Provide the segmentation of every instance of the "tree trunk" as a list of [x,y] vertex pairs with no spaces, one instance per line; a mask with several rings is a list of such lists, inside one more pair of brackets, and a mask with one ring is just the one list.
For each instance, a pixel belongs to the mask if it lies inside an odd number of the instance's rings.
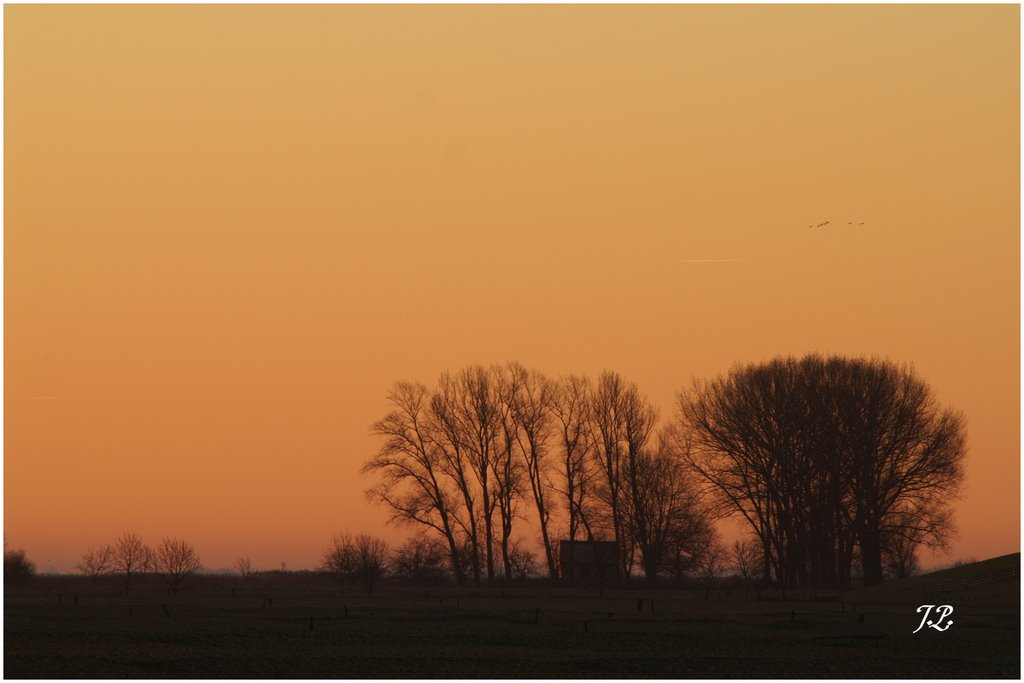
[[863,533],[860,541],[862,566],[865,586],[875,585],[881,583],[883,578],[880,536],[877,531],[870,530]]

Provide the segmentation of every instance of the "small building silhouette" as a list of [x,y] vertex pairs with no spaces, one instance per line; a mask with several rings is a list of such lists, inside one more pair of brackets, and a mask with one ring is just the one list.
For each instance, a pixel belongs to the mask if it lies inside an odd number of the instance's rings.
[[606,580],[615,580],[619,578],[619,554],[617,544],[613,541],[572,541],[562,540],[560,544],[560,563],[561,577],[565,580],[577,582],[602,582]]

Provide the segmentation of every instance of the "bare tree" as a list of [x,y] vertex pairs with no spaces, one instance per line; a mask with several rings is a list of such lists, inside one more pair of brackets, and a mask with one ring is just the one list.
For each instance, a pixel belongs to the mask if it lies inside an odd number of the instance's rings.
[[948,515],[951,501],[956,498],[963,480],[963,460],[966,454],[966,423],[962,413],[940,407],[926,384],[914,375],[911,369],[884,362],[853,362],[849,370],[847,390],[851,403],[860,402],[864,409],[850,412],[852,416],[844,426],[850,461],[851,496],[855,512],[852,529],[860,547],[865,585],[882,581],[882,548],[887,524],[899,519],[894,513],[902,511],[914,525],[917,537],[922,542],[941,544],[951,528]]
[[251,560],[249,556],[241,556],[235,559],[234,566],[242,578],[248,578],[253,573]]
[[[451,466],[460,456],[444,448],[446,431],[437,419],[446,413],[442,408],[438,413],[432,406],[435,401],[441,407],[440,397],[432,397],[428,389],[420,383],[397,382],[387,396],[393,409],[370,429],[373,434],[385,440],[378,454],[363,466],[363,471],[381,474],[381,483],[366,492],[371,501],[382,503],[391,509],[393,522],[417,525],[437,532],[447,545],[457,581],[460,585],[465,583],[464,569],[457,560],[460,547],[455,534],[460,522],[457,517],[458,495],[466,481],[457,477],[461,467]],[[468,495],[469,509],[472,516],[472,495]],[[452,474],[456,476],[453,491]]]
[[27,583],[32,580],[35,575],[36,569],[34,563],[28,560],[27,556],[24,550],[12,550],[7,548],[6,537],[5,539],[3,577],[5,586],[17,585]]
[[[498,436],[501,428],[499,400],[492,375],[483,366],[472,366],[462,370],[453,378],[443,374],[439,387],[447,442],[458,460],[455,474],[466,492],[470,484],[465,479],[467,465],[474,478],[481,505],[479,511],[484,532],[484,548],[488,582],[493,582],[495,576],[493,518],[496,501],[494,494],[492,475],[499,449]],[[467,492],[465,496],[472,532],[476,529],[475,517],[468,508],[474,504]],[[478,558],[480,545],[478,536],[473,544]],[[471,542],[476,534],[471,532]]]
[[[677,487],[685,488],[685,479],[675,469],[662,448],[657,456],[646,455],[647,463],[643,462],[648,444],[658,417],[657,409],[641,394],[635,384],[630,383],[621,397],[620,410],[625,456],[625,476],[627,484],[623,492],[628,513],[625,524],[630,542],[630,556],[634,547],[640,549],[644,564],[656,572],[661,562],[663,544],[660,539],[667,537],[674,518],[670,501],[685,504],[689,502],[688,491],[671,491]],[[659,480],[659,475],[671,480],[674,486],[665,486],[665,480]],[[657,557],[652,563],[647,564],[649,554]],[[659,502],[650,504],[655,498],[660,498]],[[659,517],[650,517],[661,513]]]
[[154,569],[171,590],[176,596],[181,586],[182,582],[202,568],[200,559],[192,545],[181,539],[169,538],[164,538],[156,548],[153,554],[153,561]]
[[496,366],[491,369],[495,389],[500,429],[492,463],[493,499],[498,507],[501,533],[500,546],[505,581],[511,581],[512,567],[510,550],[513,521],[518,513],[518,505],[523,492],[524,467],[522,453],[521,425],[516,414],[516,398],[522,385],[527,379],[527,370],[517,363],[511,363],[506,366]]
[[952,521],[948,510],[935,510],[923,515],[910,510],[895,510],[888,518],[883,528],[881,541],[883,570],[888,577],[899,579],[909,578],[918,574],[920,570],[918,550],[921,546],[946,549],[946,543],[951,532],[935,533],[935,527],[952,527]]
[[510,578],[521,581],[539,574],[539,568],[536,553],[527,549],[521,539],[517,539],[512,545],[511,554],[511,573]]
[[594,453],[601,475],[601,486],[599,490],[610,513],[610,530],[613,539],[620,550],[623,574],[627,573],[630,562],[625,547],[626,535],[621,511],[622,493],[624,483],[625,455],[623,445],[622,407],[624,394],[627,390],[625,381],[618,374],[606,371],[600,375],[597,385],[591,395],[591,414],[594,426],[597,446]]
[[357,569],[357,560],[355,554],[354,542],[349,532],[339,533],[334,534],[328,547],[323,551],[321,567],[324,571],[334,574],[343,588],[346,582],[351,580],[355,577]]
[[109,544],[105,544],[96,548],[90,547],[87,550],[82,556],[81,561],[75,566],[82,574],[89,577],[95,582],[98,576],[109,572],[113,569],[114,554],[114,548]]
[[549,397],[549,408],[553,416],[560,448],[559,461],[559,474],[560,486],[554,489],[564,497],[566,513],[567,534],[568,540],[576,540],[581,531],[588,540],[593,540],[594,536],[589,520],[592,481],[595,473],[591,465],[591,452],[593,441],[591,433],[591,386],[586,377],[570,375],[556,383]]
[[511,408],[513,420],[517,428],[515,434],[525,467],[537,514],[549,577],[554,581],[559,577],[550,532],[551,506],[547,492],[552,488],[550,480],[549,441],[552,431],[552,419],[551,410],[555,388],[552,382],[535,370],[528,371],[519,363],[510,363],[508,373],[517,377],[506,398]]
[[[461,386],[449,373],[443,373],[439,379],[437,391],[432,395],[430,405],[431,415],[436,426],[436,441],[441,458],[441,468],[453,483],[458,493],[463,515],[452,514],[453,527],[457,527],[467,544],[456,544],[456,550],[453,554],[453,565],[457,572],[472,571],[474,584],[480,586],[481,576],[480,539],[478,522],[479,498],[474,481],[472,456],[465,444],[465,430],[458,405]],[[466,545],[469,551],[469,563],[462,562],[462,555]]]
[[759,541],[755,539],[736,540],[731,547],[731,555],[732,565],[741,578],[746,582],[751,583],[759,580],[761,576],[763,558]]
[[444,579],[448,562],[448,550],[443,543],[436,538],[423,535],[419,535],[408,540],[395,550],[391,562],[392,570],[396,576],[413,581],[433,583]]
[[143,542],[137,534],[130,532],[124,532],[114,545],[114,553],[112,567],[114,572],[124,576],[126,593],[130,590],[132,575],[143,573],[153,568],[153,552]]
[[705,600],[710,600],[711,592],[717,580],[722,574],[726,566],[727,551],[718,539],[717,535],[713,535],[704,550],[699,557],[699,576],[705,588]]
[[706,545],[705,535],[708,527],[695,485],[683,462],[670,452],[666,439],[662,438],[654,450],[642,450],[632,457],[629,467],[630,486],[628,495],[624,496],[622,505],[624,518],[640,553],[640,562],[648,581],[654,582],[660,570],[673,568],[676,562]]
[[342,580],[357,580],[362,582],[368,594],[372,594],[374,586],[387,573],[389,549],[387,542],[382,539],[365,534],[354,536],[347,532],[333,535],[331,543],[324,551],[322,565],[325,570],[335,573]]
[[888,527],[906,512],[920,543],[940,544],[949,533],[948,503],[959,491],[965,447],[963,415],[939,407],[925,384],[908,369],[886,361],[813,356],[801,359],[781,358],[762,364],[735,368],[728,376],[696,384],[688,394],[680,394],[678,434],[693,440],[689,463],[716,494],[720,511],[731,511],[745,519],[762,544],[766,579],[771,568],[779,581],[788,586],[848,585],[856,545],[868,585],[882,579],[882,543]]

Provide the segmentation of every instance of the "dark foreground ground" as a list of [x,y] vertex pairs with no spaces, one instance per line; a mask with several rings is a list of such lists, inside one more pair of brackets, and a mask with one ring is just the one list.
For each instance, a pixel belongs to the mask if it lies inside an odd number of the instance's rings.
[[913,635],[921,620],[914,604],[850,603],[835,595],[763,599],[742,591],[716,592],[708,600],[702,591],[626,589],[615,590],[529,588],[481,590],[389,588],[371,597],[302,576],[258,582],[206,577],[174,598],[152,582],[124,595],[114,584],[93,585],[78,579],[40,578],[29,588],[4,594],[4,678],[379,678],[603,678],[723,678],[746,677],[801,678],[1020,678],[1019,577],[1005,583],[1003,606],[994,606],[992,587],[980,598],[964,593],[934,596],[954,605],[953,624],[945,633],[926,628]]

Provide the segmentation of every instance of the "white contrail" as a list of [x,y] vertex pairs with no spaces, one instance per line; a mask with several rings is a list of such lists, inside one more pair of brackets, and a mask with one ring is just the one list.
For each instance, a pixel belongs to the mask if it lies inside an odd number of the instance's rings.
[[723,263],[746,262],[763,262],[773,260],[771,259],[688,259],[684,260],[680,260],[679,263]]

